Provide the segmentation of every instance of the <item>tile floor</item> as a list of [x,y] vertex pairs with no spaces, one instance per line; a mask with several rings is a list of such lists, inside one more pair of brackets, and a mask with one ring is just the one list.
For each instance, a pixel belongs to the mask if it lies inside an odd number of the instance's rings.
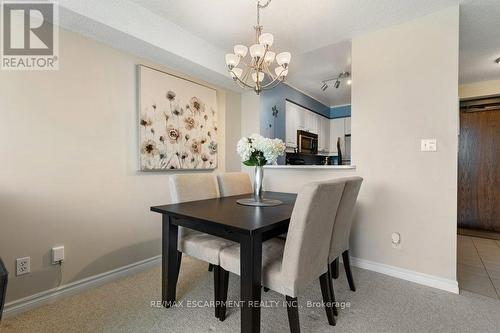
[[458,264],[457,271],[458,282],[460,290],[465,290],[500,300],[500,241],[496,240],[474,237],[458,235],[457,246],[457,260]]

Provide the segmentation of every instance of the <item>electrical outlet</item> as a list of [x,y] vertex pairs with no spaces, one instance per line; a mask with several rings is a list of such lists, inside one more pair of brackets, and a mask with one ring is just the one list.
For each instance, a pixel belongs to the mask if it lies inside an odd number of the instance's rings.
[[30,257],[25,257],[23,258],[17,258],[16,261],[16,276],[18,276],[30,273]]
[[391,234],[392,247],[395,248],[399,247],[401,243],[401,237],[400,233],[396,232],[395,232]]

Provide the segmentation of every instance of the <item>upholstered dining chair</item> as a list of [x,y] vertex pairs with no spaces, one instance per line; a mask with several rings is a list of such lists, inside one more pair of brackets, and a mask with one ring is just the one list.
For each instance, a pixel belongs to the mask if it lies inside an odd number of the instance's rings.
[[[345,184],[339,182],[314,182],[306,185],[299,191],[290,221],[287,239],[273,238],[263,243],[262,260],[262,285],[285,295],[291,332],[300,332],[297,296],[315,280],[319,277],[324,303],[330,305],[325,307],[328,320],[330,325],[335,325],[332,298],[330,294],[332,280],[328,273],[328,262],[333,223]],[[219,299],[223,305],[227,299],[228,271],[240,275],[240,246],[238,244],[223,249],[220,253],[221,286],[220,290]],[[219,319],[224,321],[226,309],[224,304],[219,312]]]
[[349,286],[352,291],[356,290],[350,265],[349,248],[350,250],[349,242],[354,210],[357,199],[363,179],[360,177],[348,177],[340,180],[345,182],[345,184],[342,196],[335,219],[332,235],[329,258],[331,274],[334,279],[338,277],[339,256],[342,255],[344,267],[348,281]]
[[217,175],[218,183],[221,196],[233,196],[252,193],[253,190],[250,178],[248,174],[243,172],[230,172],[228,173],[222,173]]
[[[242,172],[230,172],[228,173],[222,173],[217,175],[219,185],[219,189],[222,196],[233,196],[245,194],[249,194],[253,192],[253,188],[251,182],[250,177],[248,173]],[[266,287],[262,288],[266,293],[270,290]],[[286,238],[286,233],[279,236],[281,238]],[[228,272],[222,273],[218,272],[218,274],[226,274],[223,276],[228,276]],[[227,290],[224,291],[227,293]]]
[[[179,266],[177,270],[177,276],[179,274],[182,253],[206,262],[218,267],[219,263],[219,252],[225,247],[236,244],[234,242],[187,228],[179,227],[178,244],[178,257]],[[180,174],[170,176],[170,189],[172,200],[177,203],[208,199],[219,198],[219,189],[217,181],[213,174]],[[214,294],[218,294],[218,282],[214,275]],[[216,318],[218,315],[218,310],[216,309]]]

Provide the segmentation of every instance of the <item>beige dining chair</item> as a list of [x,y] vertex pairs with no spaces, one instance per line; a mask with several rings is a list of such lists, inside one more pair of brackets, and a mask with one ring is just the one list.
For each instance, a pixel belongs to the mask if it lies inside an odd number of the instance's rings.
[[[179,266],[177,270],[177,276],[179,274],[182,253],[206,262],[210,265],[219,266],[219,253],[224,248],[235,244],[234,242],[187,228],[179,227],[178,246],[178,258]],[[214,174],[182,174],[170,176],[170,189],[172,200],[176,203],[217,198],[219,197],[219,190],[217,181]],[[219,294],[217,280],[214,275],[214,291],[215,295]],[[216,317],[218,317],[218,310],[216,309]]]
[[[330,274],[334,278],[338,278],[338,267],[340,254],[342,255],[344,267],[350,288],[353,292],[356,290],[350,265],[349,248],[350,250],[349,241],[354,211],[354,210],[363,179],[360,177],[346,177],[338,180],[346,183],[345,184],[344,189],[335,219],[331,241],[329,259],[329,264]],[[331,292],[333,296],[334,294],[333,288]],[[335,307],[335,312],[337,315],[337,310]]]
[[231,172],[227,173],[222,173],[217,175],[220,193],[222,197],[229,196],[233,196],[252,193],[253,190],[250,178],[248,174],[243,172]]
[[[315,182],[306,185],[299,191],[290,221],[287,239],[273,238],[263,243],[262,260],[262,285],[268,288],[285,295],[291,332],[300,332],[297,296],[307,288],[315,279],[319,278],[324,302],[329,305],[325,307],[328,320],[331,325],[335,325],[332,300],[330,293],[332,280],[328,274],[328,260],[334,220],[344,187],[344,183],[336,182]],[[223,305],[227,299],[228,271],[240,275],[240,246],[239,244],[224,248],[220,253],[221,285],[219,299]],[[219,312],[219,319],[224,321],[226,309],[224,304]]]

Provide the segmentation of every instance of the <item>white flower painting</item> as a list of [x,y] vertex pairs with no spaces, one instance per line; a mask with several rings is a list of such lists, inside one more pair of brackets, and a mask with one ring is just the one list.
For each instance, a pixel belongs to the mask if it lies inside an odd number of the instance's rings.
[[140,100],[139,129],[140,146],[139,150],[141,171],[188,169],[213,169],[217,167],[218,146],[217,141],[217,124],[216,91],[207,87],[145,66],[139,65],[139,72]]

